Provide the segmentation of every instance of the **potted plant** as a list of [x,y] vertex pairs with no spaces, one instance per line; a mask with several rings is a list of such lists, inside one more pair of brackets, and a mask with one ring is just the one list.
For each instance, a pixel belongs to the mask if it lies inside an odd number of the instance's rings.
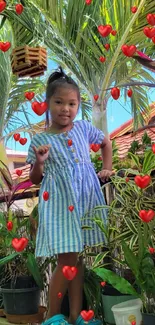
[[[115,225],[110,225],[110,221],[106,226],[103,221],[96,217],[95,216],[94,222],[99,226],[100,230],[104,232],[105,240],[105,244],[102,248],[103,252],[97,254],[93,263],[90,269],[97,274],[100,288],[100,295],[102,310],[103,317],[105,322],[109,324],[115,324],[115,321],[113,313],[111,309],[115,304],[130,300],[135,298],[138,295],[132,285],[125,279],[123,277],[120,285],[117,280],[121,278],[115,272],[120,273],[120,269],[116,268],[118,264],[122,266],[121,271],[123,270],[123,265],[125,270],[124,262],[119,259],[118,252],[117,242],[115,240],[115,231],[117,234],[117,229]],[[96,207],[94,211],[102,209],[107,208],[107,206],[100,207]],[[103,278],[102,271],[107,272],[109,277],[105,276]],[[109,211],[111,208],[109,206]],[[124,286],[122,289],[122,285]]]
[[[150,255],[155,251],[154,246],[155,240],[154,233],[155,221],[154,217],[155,213],[155,203],[154,182],[151,176],[155,168],[155,156],[153,150],[148,145],[142,157],[137,156],[136,154],[130,153],[130,157],[133,161],[133,169],[123,170],[121,176],[115,175],[112,179],[112,183],[115,187],[116,193],[114,200],[109,208],[109,220],[110,226],[114,229],[113,234],[112,242],[115,242],[115,260],[118,265],[121,264],[121,269],[124,270],[127,266],[134,279],[133,285],[125,279],[118,274],[118,270],[115,263],[115,269],[109,270],[102,267],[93,269],[95,273],[101,277],[105,281],[121,292],[131,294],[135,296],[140,296],[143,302],[143,312],[144,324],[151,324],[152,319],[155,324],[154,313],[155,304],[154,299],[154,276],[155,272],[154,265],[154,256]],[[101,230],[105,232],[105,228],[101,221],[102,220],[95,219]],[[145,319],[149,317],[149,322]]]
[[13,197],[16,192],[21,186],[21,184],[14,185],[9,171],[6,165],[3,164],[5,168],[0,169],[4,184],[0,183],[1,190],[5,199],[5,208],[0,215],[1,234],[0,245],[0,250],[3,254],[4,257],[0,259],[0,267],[5,265],[5,270],[6,276],[0,290],[3,295],[4,310],[7,316],[12,315],[29,315],[38,313],[40,298],[40,292],[44,287],[43,275],[49,261],[46,260],[44,263],[40,260],[37,261],[35,257],[35,240],[32,235],[30,219],[21,217],[21,215],[17,216],[17,210],[14,214],[11,208],[13,201]]

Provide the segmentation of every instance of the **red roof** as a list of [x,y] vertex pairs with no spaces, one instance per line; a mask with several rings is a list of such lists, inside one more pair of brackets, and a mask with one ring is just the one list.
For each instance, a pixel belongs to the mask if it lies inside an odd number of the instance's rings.
[[[21,182],[25,180],[28,180],[29,179],[30,165],[31,164],[27,165],[26,165],[22,167],[14,169],[11,173],[11,175],[14,182],[17,178],[18,179],[21,181],[19,182]],[[20,177],[16,174],[16,170],[22,170],[22,173]]]
[[[141,130],[135,133],[133,131],[133,119],[130,119],[130,120],[121,125],[120,127],[116,129],[110,134],[110,138],[111,140],[115,140],[118,150],[118,154],[121,159],[125,157],[127,154],[131,146],[131,144],[134,140],[139,142],[140,144],[142,141],[142,137],[146,131],[148,135],[151,138],[152,142],[155,142],[155,127],[153,128]],[[146,121],[146,125],[147,125],[150,119],[154,116],[155,116],[155,103],[154,103],[149,106],[151,106],[151,110],[150,115],[147,119]]]

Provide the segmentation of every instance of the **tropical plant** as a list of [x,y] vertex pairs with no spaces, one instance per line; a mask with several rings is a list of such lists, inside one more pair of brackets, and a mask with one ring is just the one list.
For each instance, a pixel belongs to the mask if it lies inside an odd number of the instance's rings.
[[[12,74],[11,64],[10,59],[10,50],[6,52],[0,51],[0,82],[1,86],[0,97],[1,106],[0,107],[0,113],[1,117],[0,122],[0,141],[5,136],[9,137],[16,131],[25,133],[26,129],[31,133],[33,130],[30,117],[30,114],[27,113],[28,107],[28,102],[24,96],[24,92],[31,91],[37,93],[36,100],[42,99],[42,95],[45,89],[44,81],[38,78],[34,79],[18,79],[18,77]],[[14,41],[14,37],[12,29],[10,22],[6,20],[4,25],[0,30],[0,39],[6,41],[10,41],[13,47],[15,42]],[[0,16],[0,24],[3,21],[2,16]]]
[[[155,252],[155,238],[154,234],[155,226],[155,208],[154,179],[151,175],[155,169],[155,162],[154,145],[148,147],[149,139],[145,136],[142,141],[145,142],[145,150],[142,158],[130,152],[134,165],[134,169],[129,169],[123,170],[123,176],[116,175],[111,178],[111,182],[115,189],[115,197],[108,209],[108,224],[104,225],[103,221],[99,217],[95,217],[94,221],[99,227],[104,234],[106,239],[104,245],[107,246],[108,252],[106,257],[111,257],[111,270],[100,264],[97,266],[92,264],[92,270],[106,282],[113,286],[122,293],[136,296],[140,296],[143,302],[144,312],[151,313],[155,313],[155,260],[154,256]],[[131,272],[133,280],[132,286],[125,278],[120,276],[127,267]],[[106,207],[101,207],[96,207],[94,212]],[[98,254],[95,259],[98,261],[102,254]]]
[[[1,27],[0,32],[0,36],[1,40],[11,42],[11,50],[4,52],[0,51],[0,71],[2,91],[0,93],[1,107],[0,136],[0,140],[11,137],[16,132],[27,132],[31,135],[35,132],[34,127],[31,122],[31,114],[29,108],[29,103],[23,94],[28,91],[33,91],[35,94],[35,100],[39,101],[43,101],[47,78],[47,73],[44,77],[38,78],[19,78],[12,73],[10,55],[14,47],[27,44],[35,47],[39,45],[44,46],[43,37],[38,38],[37,23],[41,13],[33,6],[33,16],[32,13],[32,6],[29,5],[22,14],[22,20],[16,13],[14,7],[17,1],[12,1],[12,3],[8,4],[3,17],[3,12],[1,13],[0,20]],[[81,94],[81,98],[82,118],[90,119],[90,101],[88,100],[88,96],[82,89]],[[44,30],[46,30],[46,24],[44,21]]]
[[[0,219],[0,256],[4,258],[0,258],[0,267],[6,264],[6,277],[3,278],[3,281],[10,279],[14,282],[18,276],[27,274],[31,274],[38,285],[42,290],[44,286],[43,279],[44,272],[50,262],[47,258],[43,263],[41,260],[36,260],[35,255],[35,237],[33,237],[33,234],[31,222],[31,218],[21,218],[21,211],[15,211],[14,213],[11,207],[14,201],[14,196],[18,191],[19,189],[23,189],[23,193],[30,185],[29,182],[24,187],[24,183],[22,183],[15,185],[12,180],[11,175],[6,165],[3,162],[3,168],[0,168],[1,179],[0,186],[1,190],[0,193],[5,203],[5,206],[1,206]],[[32,217],[36,214],[35,209],[32,213]]]
[[[143,32],[144,26],[149,26],[146,17],[148,13],[154,13],[155,0],[131,0],[127,2],[123,0],[111,2],[110,0],[100,0],[92,1],[91,5],[87,6],[85,0],[74,1],[74,0],[65,1],[53,0],[35,0],[33,1],[24,1],[25,7],[25,12],[23,15],[16,17],[16,21],[24,25],[28,22],[29,18],[28,13],[41,17],[36,21],[37,31],[37,37],[43,40],[51,51],[51,58],[71,71],[83,86],[93,103],[93,120],[97,127],[104,130],[107,134],[107,117],[106,113],[107,103],[111,96],[110,92],[110,88],[117,86],[121,88],[121,93],[126,100],[127,96],[126,91],[129,86],[134,91],[131,100],[132,111],[135,122],[142,121],[143,117],[140,113],[144,111],[146,115],[148,111],[148,105],[147,92],[144,86],[153,86],[154,81],[150,71],[148,71],[134,59],[124,56],[121,51],[122,44],[136,45],[138,50],[153,58],[154,54],[154,46],[151,40],[146,37]],[[98,31],[98,26],[109,24],[117,31],[116,36],[101,37]],[[134,15],[131,11],[131,7],[137,5],[137,10]],[[110,42],[110,50],[106,51],[104,45]],[[92,99],[95,94],[99,94],[99,99],[96,101]],[[100,57],[107,57],[104,63],[100,62]],[[6,14],[10,19],[10,13],[6,10]],[[31,5],[31,13],[28,11]]]
[[154,227],[147,228],[149,227],[145,223],[143,228],[139,222],[138,229],[138,248],[137,253],[132,249],[128,247],[127,243],[124,241],[121,242],[121,245],[123,253],[123,257],[124,267],[127,266],[131,271],[135,279],[134,286],[125,279],[114,272],[103,267],[92,268],[93,271],[104,281],[112,285],[116,289],[120,292],[124,294],[130,294],[141,298],[143,302],[143,311],[147,313],[155,313],[155,263],[154,265],[155,260],[153,255],[155,251],[153,247],[148,248],[152,242],[152,238]]
[[[124,0],[116,1],[112,4],[110,0],[102,0],[92,1],[91,5],[87,6],[84,0],[80,0],[76,2],[72,0],[66,1],[53,0],[47,1],[38,0],[30,1],[22,1],[24,8],[22,15],[16,15],[13,5],[16,1],[12,0],[11,5],[1,13],[3,17],[3,28],[9,21],[11,25],[14,37],[14,46],[23,44],[24,43],[32,45],[40,43],[46,45],[51,52],[48,56],[59,63],[74,75],[87,93],[89,98],[93,103],[93,121],[95,125],[107,133],[107,117],[106,113],[107,103],[111,96],[110,89],[115,86],[119,86],[126,101],[127,96],[126,91],[129,86],[133,91],[133,95],[131,99],[131,103],[133,116],[136,123],[140,121],[142,124],[143,116],[139,113],[143,112],[148,113],[148,105],[147,92],[144,86],[154,86],[154,81],[150,71],[147,72],[145,68],[132,58],[124,56],[121,51],[122,44],[135,44],[140,52],[141,50],[153,58],[154,52],[154,46],[150,39],[146,38],[143,32],[143,27],[148,25],[146,18],[147,14],[154,12],[155,0],[141,0],[124,2]],[[100,36],[97,27],[101,25],[111,24],[113,28],[117,30],[117,36],[111,35],[105,38]],[[137,12],[132,15],[131,10],[132,5],[137,6]],[[110,50],[106,51],[104,45],[110,42]],[[102,63],[99,58],[106,55],[106,61]],[[96,102],[93,98],[95,94],[99,94],[99,98]]]

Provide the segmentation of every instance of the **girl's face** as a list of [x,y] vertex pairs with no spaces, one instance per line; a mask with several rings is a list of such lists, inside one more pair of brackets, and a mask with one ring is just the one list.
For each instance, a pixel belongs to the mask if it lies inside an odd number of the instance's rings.
[[59,87],[51,98],[49,104],[50,111],[52,119],[52,126],[57,128],[61,128],[72,125],[72,122],[77,114],[79,103],[77,91],[71,88],[66,87],[63,88]]

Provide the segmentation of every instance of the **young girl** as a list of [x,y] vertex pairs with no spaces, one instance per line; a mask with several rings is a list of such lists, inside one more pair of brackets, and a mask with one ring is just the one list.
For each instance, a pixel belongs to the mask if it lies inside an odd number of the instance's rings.
[[[32,165],[30,175],[31,181],[35,184],[41,183],[39,198],[39,222],[36,243],[36,257],[46,257],[57,256],[57,266],[52,276],[49,288],[49,308],[46,320],[43,325],[60,324],[69,324],[84,325],[84,321],[80,315],[82,309],[83,277],[83,270],[82,259],[78,257],[80,252],[87,246],[93,246],[104,242],[104,236],[97,225],[92,220],[92,209],[96,206],[105,204],[98,177],[104,180],[109,178],[112,174],[112,151],[111,142],[104,136],[103,132],[93,126],[89,122],[82,120],[74,122],[76,116],[80,105],[80,92],[78,86],[73,79],[68,76],[60,69],[51,75],[48,80],[46,94],[46,100],[48,104],[47,119],[48,127],[47,131],[34,136],[30,145],[27,161]],[[98,176],[97,176],[90,159],[89,147],[91,143],[100,144],[102,153],[104,166]],[[67,290],[69,295],[70,315],[68,322],[61,313],[61,302]],[[75,266],[78,270],[77,274],[72,281],[67,280],[62,271],[64,266]],[[97,213],[106,222],[106,215],[103,209]],[[93,319],[88,324],[100,325],[101,321]],[[84,225],[91,226],[91,230],[82,230]],[[49,123],[49,116],[51,116],[51,123]]]

